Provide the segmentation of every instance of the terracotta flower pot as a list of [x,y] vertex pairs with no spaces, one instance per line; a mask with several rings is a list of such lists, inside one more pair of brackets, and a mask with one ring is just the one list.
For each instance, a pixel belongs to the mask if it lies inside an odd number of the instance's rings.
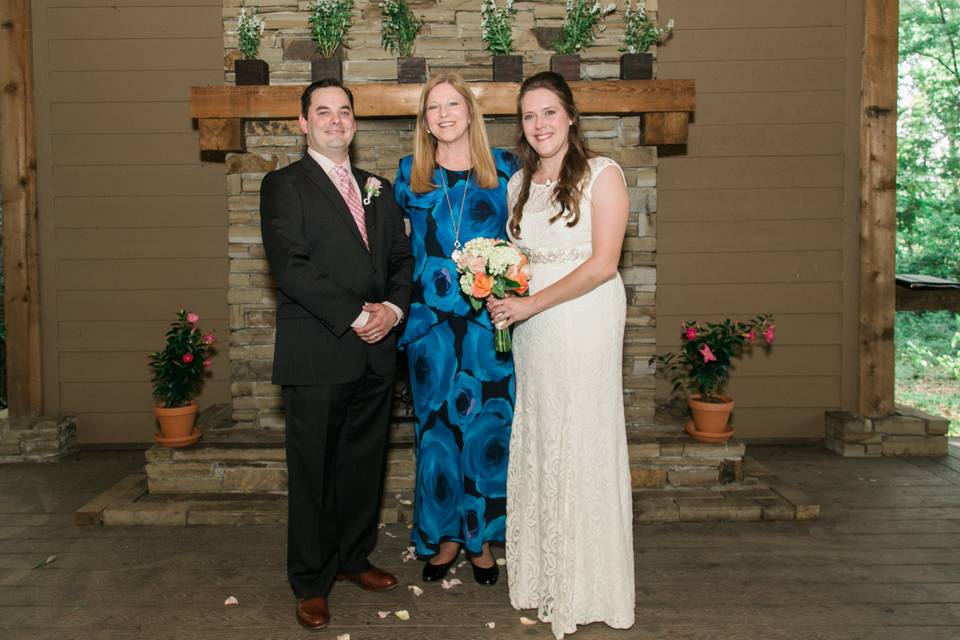
[[724,401],[720,403],[703,401],[699,394],[688,398],[688,405],[692,414],[694,425],[697,431],[712,433],[722,433],[728,430],[729,417],[734,407],[734,401],[726,396],[718,396]]
[[157,418],[164,439],[184,438],[190,435],[193,431],[198,412],[198,403],[194,400],[187,406],[170,408],[154,405],[154,412]]

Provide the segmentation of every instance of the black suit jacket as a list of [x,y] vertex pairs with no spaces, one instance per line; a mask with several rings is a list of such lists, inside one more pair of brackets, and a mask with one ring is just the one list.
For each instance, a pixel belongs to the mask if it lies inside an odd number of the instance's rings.
[[[277,321],[273,373],[274,385],[307,385],[345,383],[360,378],[369,359],[373,371],[384,376],[395,371],[397,330],[391,332],[374,346],[363,343],[350,327],[366,302],[390,302],[408,312],[412,286],[413,261],[402,218],[389,182],[381,177],[382,192],[364,207],[370,249],[365,248],[355,222],[341,194],[320,165],[307,154],[302,160],[266,175],[261,186],[261,229],[265,251],[278,287]],[[371,174],[353,167],[353,173],[362,190]]]

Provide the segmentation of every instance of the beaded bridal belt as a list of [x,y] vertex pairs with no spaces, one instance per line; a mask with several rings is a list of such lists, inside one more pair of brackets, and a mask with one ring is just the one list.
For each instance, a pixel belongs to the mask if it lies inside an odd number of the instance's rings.
[[573,247],[564,249],[552,250],[533,250],[527,249],[523,250],[524,254],[532,264],[539,263],[552,263],[575,262],[584,260],[591,255],[591,251]]

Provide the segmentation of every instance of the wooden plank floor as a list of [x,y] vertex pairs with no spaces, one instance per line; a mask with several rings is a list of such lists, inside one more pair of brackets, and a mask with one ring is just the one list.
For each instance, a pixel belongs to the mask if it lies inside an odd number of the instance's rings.
[[[9,465],[0,467],[0,637],[5,640],[84,639],[277,639],[350,635],[352,640],[552,638],[547,625],[521,626],[520,613],[510,608],[505,580],[491,589],[476,586],[467,566],[458,573],[465,583],[446,592],[432,584],[417,598],[405,586],[418,583],[420,563],[401,561],[407,530],[399,524],[383,528],[374,562],[399,574],[403,587],[387,594],[367,594],[350,585],[338,585],[331,595],[333,623],[329,630],[312,636],[294,622],[292,598],[283,573],[284,527],[81,527],[72,525],[73,510],[143,465],[142,453],[83,453],[78,460],[48,465]],[[618,633],[600,625],[583,626],[574,639],[766,640],[955,640],[960,632],[960,460],[844,459],[814,447],[750,447],[747,452],[778,476],[824,504],[819,521],[728,524],[674,524],[637,527],[637,626]],[[410,621],[378,617],[377,611],[409,610]],[[240,606],[224,607],[223,599],[233,595]]]

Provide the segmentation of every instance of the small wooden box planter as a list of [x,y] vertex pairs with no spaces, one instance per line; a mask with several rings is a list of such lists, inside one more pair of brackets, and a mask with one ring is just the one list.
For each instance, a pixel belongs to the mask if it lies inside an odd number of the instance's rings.
[[576,54],[569,55],[555,55],[550,58],[550,70],[559,74],[567,81],[576,81],[581,79],[581,56]]
[[497,55],[493,57],[493,82],[521,82],[523,78],[523,58],[519,55]]
[[427,78],[427,70],[426,59],[422,57],[401,57],[397,59],[397,78],[398,83],[407,84],[420,84],[426,82]]
[[339,53],[331,58],[315,58],[311,59],[311,80],[314,81],[333,78],[340,82],[343,82],[342,63]]
[[244,85],[269,85],[269,66],[267,62],[259,59],[239,59],[234,61],[235,75],[235,84],[239,86]]
[[620,80],[648,80],[653,78],[653,55],[649,53],[642,53],[638,54],[625,54],[620,57]]

